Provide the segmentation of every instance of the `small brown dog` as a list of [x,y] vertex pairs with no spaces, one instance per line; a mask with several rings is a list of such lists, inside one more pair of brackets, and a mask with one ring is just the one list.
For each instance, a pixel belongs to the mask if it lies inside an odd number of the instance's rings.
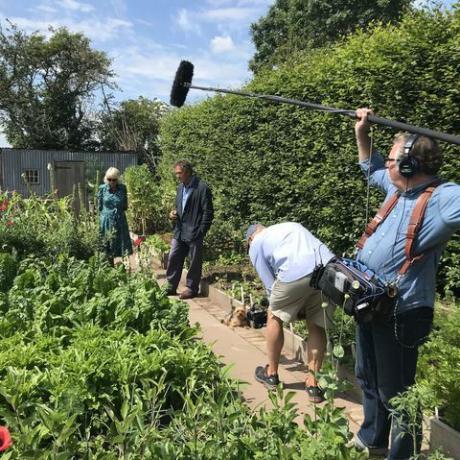
[[240,306],[233,309],[231,313],[226,316],[226,318],[222,319],[221,322],[226,325],[232,328],[237,327],[249,327],[249,323],[247,319],[246,310],[244,306]]

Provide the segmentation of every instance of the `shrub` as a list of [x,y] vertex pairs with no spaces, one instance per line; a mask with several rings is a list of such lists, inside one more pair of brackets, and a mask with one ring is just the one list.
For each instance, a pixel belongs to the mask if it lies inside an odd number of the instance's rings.
[[0,405],[1,420],[8,425],[13,434],[15,442],[13,449],[17,456],[12,458],[78,458],[107,455],[103,458],[125,458],[136,453],[142,459],[142,452],[149,452],[148,440],[183,404],[183,391],[194,400],[207,388],[218,385],[219,367],[217,361],[203,344],[171,337],[168,333],[154,330],[141,334],[120,329],[104,329],[97,326],[86,325],[71,332],[64,341],[59,337],[44,335],[31,342],[21,332],[3,341],[0,352],[1,378]]

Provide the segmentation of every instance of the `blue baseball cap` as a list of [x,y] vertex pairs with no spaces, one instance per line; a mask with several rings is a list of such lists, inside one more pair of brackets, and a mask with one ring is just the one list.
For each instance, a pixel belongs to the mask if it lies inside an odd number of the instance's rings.
[[245,233],[245,239],[246,241],[254,234],[257,229],[258,223],[256,223],[249,225],[249,226]]

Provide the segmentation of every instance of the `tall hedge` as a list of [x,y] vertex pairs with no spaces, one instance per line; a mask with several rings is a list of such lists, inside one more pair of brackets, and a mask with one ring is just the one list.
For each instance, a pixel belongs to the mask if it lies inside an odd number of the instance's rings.
[[[366,185],[358,166],[352,119],[243,97],[218,95],[193,106],[187,106],[173,112],[164,121],[161,132],[163,156],[161,168],[164,180],[169,182],[172,163],[180,157],[188,158],[195,164],[199,173],[211,186],[219,204],[219,219],[237,228],[251,221],[261,221],[268,224],[288,220],[300,221],[338,253],[351,249],[363,227],[366,216]],[[460,133],[460,12],[420,11],[406,16],[398,26],[377,25],[370,33],[358,32],[339,46],[294,56],[290,63],[276,70],[259,74],[245,89],[253,92],[273,94],[345,108],[371,106],[381,116],[451,133]],[[460,286],[458,267],[460,243],[458,238],[449,244],[442,280],[451,288]],[[460,181],[460,147],[442,144],[446,159],[442,174],[446,179]],[[374,146],[383,151],[389,150],[394,132],[382,127],[375,127],[373,131]],[[372,191],[369,214],[373,214],[383,196]]]

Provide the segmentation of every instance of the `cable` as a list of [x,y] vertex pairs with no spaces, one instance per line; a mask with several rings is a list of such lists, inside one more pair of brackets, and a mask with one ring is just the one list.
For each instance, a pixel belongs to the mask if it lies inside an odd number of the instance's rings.
[[373,128],[371,125],[370,130],[370,148],[368,162],[369,163],[367,173],[367,177],[366,204],[366,212],[365,225],[364,223],[365,228],[366,228],[369,218],[369,214],[370,192],[370,171],[372,162],[373,146]]

